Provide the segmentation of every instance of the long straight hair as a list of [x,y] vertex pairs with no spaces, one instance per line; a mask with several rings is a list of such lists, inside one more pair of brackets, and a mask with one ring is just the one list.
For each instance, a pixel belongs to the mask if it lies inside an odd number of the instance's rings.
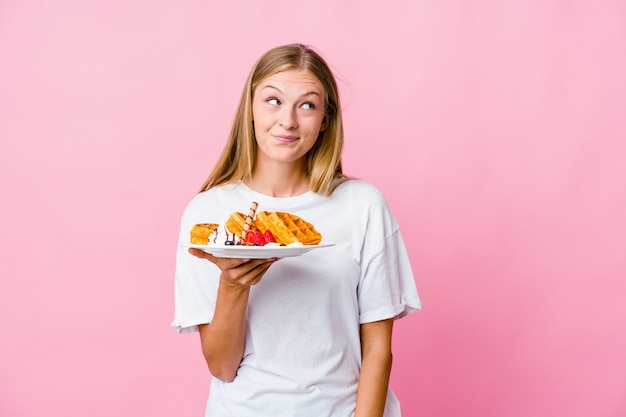
[[320,133],[316,142],[306,155],[307,161],[306,167],[311,189],[318,194],[330,195],[340,183],[348,179],[342,172],[341,157],[343,146],[343,124],[337,83],[328,65],[322,57],[310,47],[302,44],[290,44],[273,48],[260,57],[253,67],[245,84],[226,145],[212,171],[199,191],[205,191],[215,186],[237,182],[250,180],[254,169],[258,150],[253,128],[252,100],[257,86],[268,77],[281,72],[292,70],[306,70],[318,79],[325,91],[325,116],[328,122],[328,127]]

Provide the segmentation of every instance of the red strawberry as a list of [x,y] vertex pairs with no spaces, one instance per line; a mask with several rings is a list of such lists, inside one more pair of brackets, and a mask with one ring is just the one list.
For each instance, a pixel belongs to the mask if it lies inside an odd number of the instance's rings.
[[276,241],[271,231],[268,228],[263,235],[265,242],[266,243],[270,243],[274,242],[275,243]]
[[237,245],[251,245],[251,243],[247,241],[247,237],[248,233],[246,232],[244,233],[243,234],[243,239],[240,239],[237,243]]
[[256,230],[251,230],[246,233],[245,242],[253,244],[253,245],[264,246],[266,242],[264,237],[262,233],[260,231]]

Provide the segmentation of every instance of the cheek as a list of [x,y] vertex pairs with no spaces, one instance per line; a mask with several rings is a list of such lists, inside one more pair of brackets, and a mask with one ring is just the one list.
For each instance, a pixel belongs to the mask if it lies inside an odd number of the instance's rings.
[[272,114],[265,109],[253,107],[252,112],[252,119],[255,125],[260,131],[264,130],[267,126],[272,124]]
[[252,105],[252,119],[255,121],[259,120],[263,118],[263,110],[261,105],[262,104],[255,100],[253,100]]
[[323,120],[322,118],[318,119],[316,118],[315,120],[311,122],[310,126],[311,126],[310,130],[316,134],[316,136],[323,131],[324,126]]

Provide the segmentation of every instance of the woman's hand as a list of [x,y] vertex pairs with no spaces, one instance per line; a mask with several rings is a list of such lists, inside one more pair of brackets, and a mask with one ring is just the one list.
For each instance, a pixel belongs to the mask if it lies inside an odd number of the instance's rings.
[[206,259],[214,264],[222,271],[221,276],[225,283],[237,287],[248,287],[256,284],[261,281],[262,277],[269,268],[279,258],[255,259],[245,259],[223,258],[216,257],[199,249],[194,248],[190,248],[189,253],[199,258]]

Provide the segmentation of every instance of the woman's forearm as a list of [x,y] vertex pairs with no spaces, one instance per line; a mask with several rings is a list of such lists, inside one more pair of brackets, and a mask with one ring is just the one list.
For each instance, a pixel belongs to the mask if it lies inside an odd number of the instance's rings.
[[362,325],[362,363],[358,387],[355,417],[383,417],[392,363],[391,335],[393,320],[381,321]]
[[246,313],[250,287],[235,287],[227,283],[224,279],[220,279],[214,315],[210,324],[199,326],[203,354],[212,375],[224,381],[230,382],[234,379],[242,359],[245,346],[246,328]]

